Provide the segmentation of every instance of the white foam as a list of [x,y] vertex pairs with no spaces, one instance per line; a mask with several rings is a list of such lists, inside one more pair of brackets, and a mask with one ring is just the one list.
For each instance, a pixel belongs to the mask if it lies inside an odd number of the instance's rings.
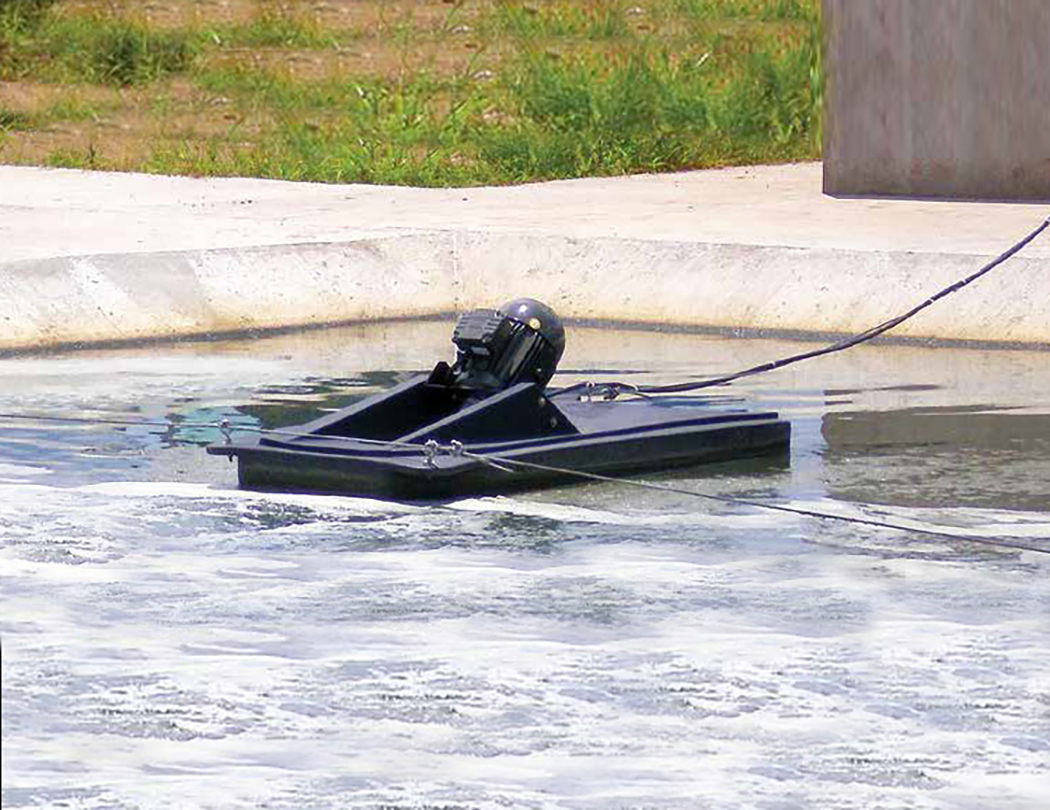
[[374,514],[409,514],[425,511],[426,507],[372,499],[327,495],[258,492],[198,483],[139,481],[111,482],[71,487],[55,487],[39,484],[26,484],[0,481],[0,507],[6,505],[15,513],[18,509],[18,504],[33,500],[82,498],[86,496],[104,496],[108,501],[124,499],[137,501],[161,498],[170,499],[200,500],[218,502],[268,503],[304,507],[321,514],[332,513],[369,515]]
[[688,525],[733,526],[756,529],[781,525],[786,521],[783,513],[757,511],[745,506],[741,512],[715,514],[709,511],[710,503],[697,505],[694,510],[673,512],[636,510],[622,512],[581,506],[522,499],[504,496],[462,499],[448,505],[449,509],[478,513],[501,513],[544,518],[557,521],[632,526],[673,526]]
[[21,479],[50,474],[51,470],[46,468],[31,466],[12,464],[0,462],[0,476],[4,476],[0,480],[9,483],[15,483]]
[[927,530],[992,539],[996,538],[1041,539],[1050,542],[1050,513],[955,507],[951,509],[892,506],[846,502],[824,498],[820,499],[787,501],[783,504],[792,508],[842,517],[876,521],[895,524],[920,531]]

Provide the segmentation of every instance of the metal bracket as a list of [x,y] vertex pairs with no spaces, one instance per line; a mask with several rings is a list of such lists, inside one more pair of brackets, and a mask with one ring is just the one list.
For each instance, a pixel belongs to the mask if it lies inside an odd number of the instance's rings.
[[436,459],[441,450],[440,446],[436,440],[431,439],[426,442],[423,447],[427,466],[431,468],[437,468]]

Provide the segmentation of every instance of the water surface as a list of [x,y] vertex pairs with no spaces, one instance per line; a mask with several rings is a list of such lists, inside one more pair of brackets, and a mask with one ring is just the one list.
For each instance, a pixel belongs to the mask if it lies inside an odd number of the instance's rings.
[[[425,323],[336,330],[270,339],[0,361],[0,412],[155,420],[141,427],[0,420],[0,532],[4,807],[539,808],[1039,808],[1050,791],[1050,590],[1046,557],[904,532],[850,526],[607,483],[437,505],[404,505],[349,498],[241,492],[232,465],[202,452],[220,418],[251,427],[296,423],[378,391],[449,356],[451,324]],[[1050,546],[1050,354],[869,346],[736,384],[729,392],[792,419],[795,440],[789,463],[724,464],[674,477],[674,486]],[[658,384],[727,371],[793,353],[797,343],[572,329],[559,383],[611,379]]]

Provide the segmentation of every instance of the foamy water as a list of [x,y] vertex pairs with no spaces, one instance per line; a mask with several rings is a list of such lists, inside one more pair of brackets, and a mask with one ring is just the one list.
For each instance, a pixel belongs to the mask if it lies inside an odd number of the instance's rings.
[[[1043,808],[1050,793],[1050,573],[1047,556],[726,505],[614,485],[591,485],[513,497],[470,499],[446,505],[401,505],[353,498],[249,493],[236,490],[227,464],[160,431],[18,425],[0,425],[0,537],[4,807],[537,808]],[[827,415],[885,412],[887,424],[918,407],[990,406],[993,378],[971,391],[940,380],[936,389],[880,393],[882,355],[861,355],[860,393],[830,393],[822,371],[749,392],[766,402],[781,401],[797,428],[789,469],[726,469],[675,481],[675,486],[768,499],[804,508],[1050,545],[1050,504],[1038,509],[1048,476],[1034,479],[997,507],[966,487],[974,476],[1050,467],[1039,446],[972,454],[963,439],[920,455],[837,439]],[[307,353],[307,344],[216,347],[154,363],[108,357],[0,362],[17,386],[0,395],[4,411],[52,406],[71,414],[104,405],[164,416],[318,397],[318,378],[331,388],[338,353]],[[897,376],[912,350],[881,349]],[[608,349],[599,341],[585,360],[609,369]],[[1046,414],[1046,375],[1041,399],[1025,399],[1028,416]],[[279,376],[302,385],[295,396],[268,388]],[[981,378],[983,352],[955,362]],[[415,359],[386,355],[383,368],[416,368]],[[885,491],[893,496],[862,501],[842,494]],[[1042,370],[1050,360],[1003,357]],[[349,372],[343,390],[363,384]]]

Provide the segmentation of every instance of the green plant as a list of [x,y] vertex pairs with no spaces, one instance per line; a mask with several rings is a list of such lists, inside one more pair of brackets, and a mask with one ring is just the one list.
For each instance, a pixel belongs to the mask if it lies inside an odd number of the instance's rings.
[[0,78],[18,74],[20,66],[20,53],[24,47],[24,42],[41,24],[54,0],[0,0]]
[[74,121],[97,120],[105,113],[113,111],[119,107],[119,102],[88,102],[76,95],[62,95],[40,112],[40,117],[46,120],[65,121]]
[[103,168],[94,144],[90,143],[85,149],[66,148],[54,150],[47,155],[46,164],[51,167],[59,168],[94,169]]
[[714,114],[715,126],[725,133],[743,138],[769,138],[779,145],[808,140],[814,120],[814,100],[811,96],[810,87],[811,52],[804,46],[778,57],[762,52],[749,54],[744,63],[745,70],[729,84],[722,96]]
[[296,16],[283,7],[270,4],[262,6],[259,12],[251,22],[245,24],[217,30],[212,33],[223,43],[241,47],[273,47],[315,49],[328,47],[336,43],[335,37],[322,31],[313,21],[304,20]]
[[816,7],[813,0],[775,0],[775,2],[767,2],[762,5],[758,13],[759,18],[765,20],[810,20],[816,18]]
[[55,0],[0,0],[0,40],[6,36],[30,31],[34,29],[40,24],[50,7],[54,4]]
[[535,40],[551,37],[578,37],[590,40],[614,39],[632,35],[626,21],[625,4],[620,0],[610,0],[606,2],[536,4],[504,3],[498,4],[495,11],[497,28],[520,39]]
[[34,125],[33,117],[23,112],[15,111],[0,106],[0,131],[7,132],[7,131],[26,130],[32,129]]
[[104,84],[125,85],[145,83],[171,73],[183,71],[189,66],[193,53],[193,48],[189,37],[184,32],[156,32],[120,23],[101,26],[85,41],[88,48],[85,60],[85,77]]
[[747,18],[767,21],[786,20],[803,20],[816,18],[817,12],[818,0],[674,0],[676,12],[695,19],[736,18]]
[[68,81],[118,85],[142,84],[170,74],[188,69],[199,46],[196,36],[184,30],[157,31],[116,18],[70,16],[41,21],[30,41],[12,47],[8,59],[0,63],[0,74],[18,78],[30,76],[38,80]]

